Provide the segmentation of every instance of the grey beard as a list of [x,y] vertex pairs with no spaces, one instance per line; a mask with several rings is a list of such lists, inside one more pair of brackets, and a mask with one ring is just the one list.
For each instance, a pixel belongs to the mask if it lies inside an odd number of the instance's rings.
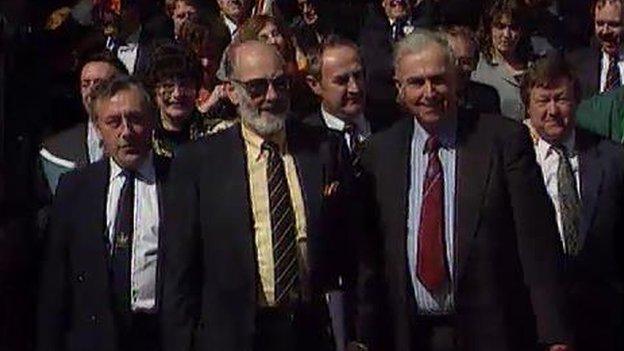
[[272,135],[284,129],[285,123],[287,116],[286,112],[269,116],[271,117],[265,118],[261,117],[259,109],[251,107],[244,103],[239,106],[239,112],[242,122],[243,123],[259,135],[264,137]]

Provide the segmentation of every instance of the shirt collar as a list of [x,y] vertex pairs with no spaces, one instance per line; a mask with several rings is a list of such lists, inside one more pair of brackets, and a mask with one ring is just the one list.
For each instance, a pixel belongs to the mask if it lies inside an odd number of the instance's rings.
[[226,15],[223,13],[221,13],[223,20],[230,33],[230,35],[234,35],[236,32],[238,28],[238,25]]
[[[322,105],[321,108],[321,114],[328,128],[338,131],[343,132],[346,124],[344,120],[326,111]],[[358,134],[368,135],[370,132],[368,121],[365,119],[363,113],[350,120],[356,126]]]
[[[529,129],[532,140],[536,150],[536,154],[540,162],[542,162],[552,155],[554,152],[554,146],[550,143],[542,139],[530,122],[527,118],[524,123]],[[575,131],[574,129],[562,140],[561,145],[565,146],[566,154],[570,156],[575,154]]]
[[[440,122],[437,133],[438,138],[442,147],[446,149],[455,149],[457,130],[457,120],[456,116],[451,118],[447,118]],[[420,124],[418,120],[414,117],[414,137],[424,145],[430,136],[430,135]],[[424,153],[424,146],[423,148],[422,148]]]
[[[617,56],[618,61],[621,61],[624,57],[624,46],[621,46],[618,52],[618,58]],[[604,62],[608,62],[609,56],[608,54],[601,50],[601,57]]]
[[262,137],[241,122],[242,135],[248,152],[250,152],[254,160],[258,160],[263,155],[262,144],[266,141],[275,142],[273,143],[277,144],[282,154],[286,153],[287,149],[286,144],[286,135],[285,130],[283,130],[274,135],[270,138],[267,139]]
[[[148,183],[151,183],[155,181],[155,170],[153,164],[153,153],[151,150],[148,155],[143,162],[139,168],[137,172],[137,178],[143,180]],[[110,166],[110,181],[123,176],[124,169],[117,164],[113,157],[109,158]]]

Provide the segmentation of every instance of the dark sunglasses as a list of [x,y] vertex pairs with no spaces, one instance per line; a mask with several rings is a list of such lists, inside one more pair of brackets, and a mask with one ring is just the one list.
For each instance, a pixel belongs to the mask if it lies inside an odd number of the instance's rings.
[[281,75],[272,79],[259,78],[246,81],[242,81],[233,79],[233,81],[241,85],[249,95],[252,98],[257,98],[266,95],[270,84],[278,92],[282,93],[288,91],[290,87],[290,79],[285,75]]

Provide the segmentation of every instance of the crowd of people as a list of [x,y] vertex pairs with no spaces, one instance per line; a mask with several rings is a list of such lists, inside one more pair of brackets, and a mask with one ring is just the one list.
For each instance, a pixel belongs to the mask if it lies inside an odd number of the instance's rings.
[[624,229],[624,0],[3,0],[0,11],[0,351],[206,351],[415,351],[486,350],[624,351],[624,275],[622,255]]

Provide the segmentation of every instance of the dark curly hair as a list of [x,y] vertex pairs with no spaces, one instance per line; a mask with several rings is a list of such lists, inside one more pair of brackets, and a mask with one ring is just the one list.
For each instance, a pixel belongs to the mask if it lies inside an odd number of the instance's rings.
[[519,41],[516,50],[516,54],[522,62],[527,63],[532,60],[533,55],[528,30],[527,13],[524,7],[516,0],[496,0],[484,14],[480,23],[478,36],[481,53],[489,64],[493,64],[493,58],[494,50],[492,40],[491,31],[493,26],[501,22],[502,18],[508,18],[512,25],[519,27],[521,32]]
[[142,78],[146,86],[153,94],[158,84],[166,80],[173,79],[190,79],[199,89],[201,82],[202,75],[201,66],[195,54],[184,46],[173,41],[162,41],[154,45],[151,51],[149,61],[149,65]]

